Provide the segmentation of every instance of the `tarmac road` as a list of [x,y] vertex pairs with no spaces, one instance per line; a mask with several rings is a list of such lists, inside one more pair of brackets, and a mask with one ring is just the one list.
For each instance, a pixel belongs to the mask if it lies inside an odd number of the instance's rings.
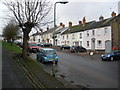
[[[100,57],[100,55],[88,56],[79,56],[74,54],[61,52],[58,51],[57,54],[59,56],[59,60],[58,65],[57,64],[55,68],[57,71],[57,76],[61,76],[72,83],[77,86],[81,85],[85,86],[89,88],[118,88],[118,64],[119,60],[115,61],[102,61]],[[49,73],[51,73],[52,68],[52,64],[43,64],[45,70]],[[35,54],[31,54],[31,57],[33,57],[33,59],[37,59],[36,58]]]

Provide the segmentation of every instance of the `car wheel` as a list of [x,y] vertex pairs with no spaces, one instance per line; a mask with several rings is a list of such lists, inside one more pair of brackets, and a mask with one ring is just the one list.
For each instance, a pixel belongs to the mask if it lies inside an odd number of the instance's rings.
[[113,61],[115,59],[112,57],[110,57],[110,60]]
[[61,49],[64,50],[64,48]]
[[37,56],[37,60],[39,60],[38,54]]
[[55,64],[58,64],[58,61],[55,61]]

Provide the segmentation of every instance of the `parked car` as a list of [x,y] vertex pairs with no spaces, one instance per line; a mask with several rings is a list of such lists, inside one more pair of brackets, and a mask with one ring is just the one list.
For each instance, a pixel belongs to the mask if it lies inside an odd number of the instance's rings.
[[61,50],[70,49],[70,46],[68,45],[62,45],[60,48]]
[[37,45],[42,47],[44,44],[44,42],[41,42],[37,43]]
[[38,46],[45,47],[52,47],[52,44],[51,43],[47,43],[42,42],[38,43]]
[[50,43],[45,43],[44,42],[43,47],[52,47],[52,44]]
[[39,50],[39,46],[36,46],[38,45],[34,42],[28,42],[28,47],[27,51],[31,53],[32,52],[38,52]]
[[21,42],[17,45],[22,48],[23,47],[23,43]]
[[110,50],[108,53],[104,54],[101,55],[102,60],[120,60],[120,50]]
[[51,48],[40,48],[39,52],[37,52],[36,56],[38,61],[39,59],[42,63],[49,62],[53,62],[54,61],[56,65],[58,62],[58,57],[55,50]]
[[70,52],[86,52],[87,51],[86,48],[85,48],[81,46],[73,46],[70,48]]

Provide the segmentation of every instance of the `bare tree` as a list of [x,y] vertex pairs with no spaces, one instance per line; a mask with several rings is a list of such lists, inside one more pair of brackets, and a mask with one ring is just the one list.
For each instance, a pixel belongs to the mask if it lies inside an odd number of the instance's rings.
[[34,27],[38,27],[40,26],[38,25],[45,24],[49,21],[45,21],[45,19],[50,11],[52,6],[50,2],[48,2],[45,0],[11,0],[13,1],[8,0],[10,1],[5,1],[4,4],[8,7],[11,12],[12,10],[13,15],[15,18],[20,28],[22,28],[23,34],[23,46],[22,55],[23,59],[26,59],[27,57],[27,53],[26,55],[27,49],[27,43],[29,36],[29,34],[32,28]]

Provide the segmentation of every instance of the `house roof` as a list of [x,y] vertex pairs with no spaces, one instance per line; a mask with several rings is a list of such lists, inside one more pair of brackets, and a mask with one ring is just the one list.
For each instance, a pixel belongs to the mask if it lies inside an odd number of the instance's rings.
[[58,28],[60,27],[58,26],[59,27],[52,28],[42,33],[42,34],[46,34],[51,33]]
[[103,27],[108,26],[110,26],[111,22],[115,17],[112,17],[110,18],[98,21],[94,21],[88,22],[84,25],[83,24],[79,25],[76,25],[70,28],[69,28],[64,32],[61,34],[68,34],[72,33],[79,32],[92,29]]
[[84,25],[80,24],[82,25],[76,25],[70,28],[69,28],[64,32],[61,34],[68,34],[78,32],[84,31],[84,30],[88,29],[89,26],[95,22],[96,21],[90,21],[92,22],[88,22]]
[[56,30],[56,34],[58,34],[68,29],[68,27],[63,27],[65,28],[62,28],[57,31]]
[[101,28],[102,27],[110,26],[111,22],[115,17],[110,17],[112,18],[105,19],[98,21],[97,21],[93,24],[89,26],[89,29]]

